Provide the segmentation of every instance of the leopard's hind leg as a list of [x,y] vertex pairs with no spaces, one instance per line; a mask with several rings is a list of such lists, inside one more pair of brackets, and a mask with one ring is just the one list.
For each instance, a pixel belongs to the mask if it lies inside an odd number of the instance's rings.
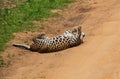
[[32,38],[32,41],[35,42],[37,38],[38,39],[44,39],[49,38],[45,36],[45,32],[43,32]]
[[45,39],[45,34],[46,36],[45,32],[41,32],[39,35],[38,34],[36,38],[41,39]]

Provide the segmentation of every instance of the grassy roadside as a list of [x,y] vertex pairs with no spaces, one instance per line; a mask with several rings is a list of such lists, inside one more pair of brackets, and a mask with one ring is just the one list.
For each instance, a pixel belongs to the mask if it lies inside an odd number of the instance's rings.
[[34,20],[40,20],[42,18],[47,18],[56,14],[51,13],[50,9],[58,9],[62,8],[68,3],[72,2],[74,0],[1,0],[0,3],[1,8],[0,9],[0,51],[4,50],[6,42],[8,42],[11,38],[12,40],[13,36],[12,34],[15,32],[22,31],[22,30],[26,30],[38,27],[39,28],[42,26],[36,26],[32,25],[31,21],[32,22]]

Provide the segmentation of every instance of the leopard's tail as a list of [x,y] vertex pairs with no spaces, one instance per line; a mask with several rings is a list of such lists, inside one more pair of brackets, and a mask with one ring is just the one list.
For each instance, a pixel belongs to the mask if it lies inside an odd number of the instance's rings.
[[30,50],[30,46],[25,44],[23,44],[13,43],[13,46],[18,47],[24,48]]

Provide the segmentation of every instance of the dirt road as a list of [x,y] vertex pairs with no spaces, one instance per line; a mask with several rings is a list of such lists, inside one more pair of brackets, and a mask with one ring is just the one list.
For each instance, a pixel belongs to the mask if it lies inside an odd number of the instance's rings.
[[[45,25],[49,28],[49,26],[52,30],[53,28],[58,29],[63,29],[63,28],[67,29],[72,27],[58,27],[56,26],[71,25],[75,25],[81,22],[83,26],[83,30],[86,34],[85,42],[82,45],[68,49],[61,51],[53,53],[44,54],[40,54],[36,52],[32,52],[25,50],[17,48],[11,47],[6,50],[5,52],[11,52],[15,54],[18,53],[14,59],[14,64],[9,68],[9,73],[2,79],[120,79],[120,0],[91,0],[83,2],[83,4],[78,0],[76,2],[71,4],[64,12],[61,12],[63,18],[59,18],[50,20],[49,25],[46,21]],[[49,33],[53,33],[58,31],[60,30],[56,30],[53,32],[54,31],[47,32]],[[8,50],[12,48],[13,50],[10,51]],[[50,27],[52,25],[55,27]],[[62,19],[63,20],[65,21],[63,23]],[[17,38],[18,37],[14,38],[17,39]],[[32,33],[27,33],[30,34]]]

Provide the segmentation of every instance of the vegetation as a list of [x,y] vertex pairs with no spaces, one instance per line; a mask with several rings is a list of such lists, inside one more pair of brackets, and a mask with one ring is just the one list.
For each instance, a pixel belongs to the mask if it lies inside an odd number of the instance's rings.
[[[36,28],[36,27],[41,28],[41,26],[36,26],[32,25],[32,21],[35,20],[40,20],[42,18],[47,18],[56,14],[51,13],[51,9],[58,9],[63,8],[66,4],[67,3],[74,1],[72,0],[0,0],[0,51],[4,49],[5,47],[5,43],[9,41],[9,40],[13,38],[13,35],[11,35],[15,32],[19,32],[18,31],[31,29]],[[1,62],[2,61],[3,63],[3,60],[1,60],[0,61],[0,64],[4,64],[2,63]]]

